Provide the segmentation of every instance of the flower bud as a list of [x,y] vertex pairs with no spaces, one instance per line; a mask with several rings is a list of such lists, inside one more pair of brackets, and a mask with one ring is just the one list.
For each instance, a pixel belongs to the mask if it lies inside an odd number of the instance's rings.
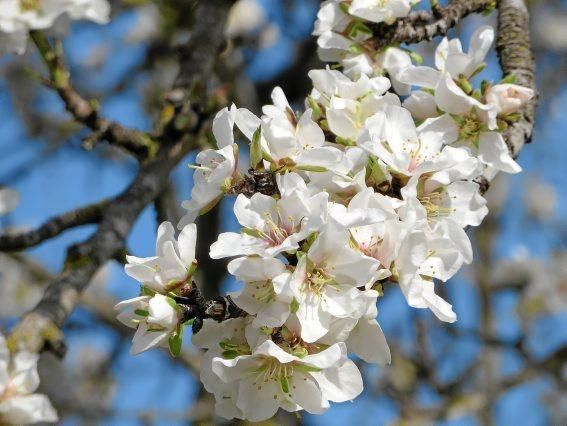
[[495,106],[499,115],[505,115],[513,113],[517,111],[531,99],[533,98],[534,92],[532,89],[513,84],[500,84],[490,87],[486,94],[486,99],[487,103]]

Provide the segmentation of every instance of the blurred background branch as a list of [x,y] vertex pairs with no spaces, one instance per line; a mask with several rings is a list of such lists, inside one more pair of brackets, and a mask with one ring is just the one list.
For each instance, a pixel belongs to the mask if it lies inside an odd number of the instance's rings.
[[[114,260],[133,250],[135,255],[151,255],[156,221],[179,219],[178,201],[188,198],[192,177],[185,164],[192,162],[195,151],[209,143],[211,119],[217,110],[233,102],[256,111],[268,101],[273,85],[281,85],[297,109],[310,87],[307,70],[322,67],[311,31],[319,0],[241,1],[245,14],[235,14],[232,1],[113,1],[113,22],[107,27],[78,24],[64,44],[36,35],[43,53],[48,53],[47,75],[36,52],[0,63],[3,90],[0,94],[2,163],[1,183],[15,187],[21,193],[21,206],[3,219],[4,230],[0,239],[0,253],[0,315],[4,329],[15,327],[13,342],[38,351],[47,343],[62,353],[62,326],[69,353],[63,362],[46,353],[42,358],[42,383],[67,423],[154,424],[220,423],[214,416],[211,398],[198,381],[200,355],[188,344],[177,360],[160,351],[132,358],[127,354],[131,332],[114,321],[113,303],[136,294],[137,289]],[[492,56],[487,71],[496,80],[501,72],[517,74],[520,84],[538,84],[541,103],[536,122],[537,143],[524,150],[520,159],[526,175],[509,181],[498,177],[488,193],[491,215],[474,236],[477,262],[444,287],[459,316],[459,322],[448,327],[426,313],[409,311],[395,288],[387,288],[379,306],[381,323],[392,348],[392,365],[385,369],[363,366],[368,391],[352,405],[332,408],[325,417],[278,415],[275,424],[482,424],[517,425],[566,424],[567,417],[565,316],[567,312],[565,153],[561,141],[567,124],[561,112],[567,106],[566,3],[560,0],[532,0],[524,10],[519,0],[500,0],[499,46],[502,69]],[[375,27],[377,46],[389,41],[414,42],[445,34],[465,36],[481,24],[496,24],[494,14],[486,18],[472,12],[486,8],[487,1],[453,1],[417,10],[391,28]],[[200,267],[196,281],[208,299],[235,288],[222,262],[209,260],[208,251],[218,232],[234,226],[226,214],[232,203],[229,199],[198,220]],[[529,106],[522,121],[509,132],[508,141],[516,155],[531,135],[535,112]],[[528,9],[538,69],[534,70],[529,52]],[[431,45],[424,41],[416,46],[425,58],[432,57]],[[17,318],[31,309],[19,325]],[[23,255],[12,250],[31,249]]]

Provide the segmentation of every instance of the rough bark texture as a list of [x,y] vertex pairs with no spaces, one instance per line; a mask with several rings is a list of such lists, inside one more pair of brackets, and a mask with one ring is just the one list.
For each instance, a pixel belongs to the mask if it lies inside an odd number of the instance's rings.
[[378,24],[373,26],[374,36],[374,47],[377,49],[393,44],[405,43],[410,44],[417,43],[426,40],[432,40],[434,36],[446,35],[449,30],[459,23],[461,19],[472,13],[480,12],[485,10],[495,1],[487,0],[455,0],[445,7],[436,6],[433,10],[433,16],[425,11],[416,11],[404,18],[398,19],[393,25]]
[[[15,327],[9,339],[11,349],[25,349],[36,353],[47,348],[60,355],[64,355],[65,347],[60,328],[77,305],[80,294],[88,285],[95,273],[108,261],[119,256],[124,250],[125,241],[139,215],[147,206],[152,204],[168,185],[170,173],[186,154],[197,147],[197,137],[206,127],[213,112],[205,109],[206,84],[210,79],[215,60],[224,40],[223,32],[225,20],[229,9],[233,2],[229,0],[211,0],[199,3],[195,12],[196,19],[189,44],[179,49],[181,67],[179,75],[168,99],[175,98],[175,93],[182,92],[182,97],[176,104],[170,123],[191,122],[191,126],[174,126],[173,131],[168,127],[156,129],[156,140],[160,141],[158,154],[140,158],[144,163],[130,187],[105,207],[97,230],[87,241],[69,248],[64,268],[61,274],[49,284],[41,300],[33,310],[24,316],[20,323]],[[69,109],[77,99],[67,76],[61,79],[54,70],[61,70],[60,63],[52,63],[47,55],[46,63],[55,82],[55,87]],[[74,112],[88,124],[93,114],[84,102],[78,101],[79,110]],[[48,53],[49,47],[40,39],[38,45],[42,54]],[[203,91],[195,91],[193,81],[199,81],[203,86]],[[197,96],[201,96],[201,104],[194,102]]]
[[[517,84],[536,90],[535,79],[535,63],[531,45],[529,26],[529,13],[523,0],[500,0],[499,8],[498,31],[496,46],[500,62],[504,75],[515,74]],[[504,136],[514,157],[518,156],[525,143],[530,143],[533,132],[535,118],[536,98],[528,103],[521,112],[521,119],[513,125],[506,131]]]

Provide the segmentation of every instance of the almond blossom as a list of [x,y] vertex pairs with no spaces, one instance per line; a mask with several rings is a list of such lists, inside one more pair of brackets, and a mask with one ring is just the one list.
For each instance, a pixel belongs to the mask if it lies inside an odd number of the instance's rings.
[[127,256],[127,264],[124,269],[128,275],[140,282],[140,284],[156,292],[164,294],[174,290],[188,281],[196,267],[195,252],[197,231],[195,223],[183,227],[176,241],[175,236],[175,229],[170,222],[163,222],[158,229],[156,244],[156,255],[151,257],[143,258],[132,256]]
[[323,170],[332,169],[338,165],[342,159],[342,152],[336,148],[326,144],[324,132],[313,119],[313,111],[309,108],[298,118],[289,105],[284,93],[280,88],[275,88],[272,94],[274,105],[264,106],[261,129],[261,144],[265,158],[269,164],[270,168],[276,170]]
[[459,136],[456,146],[463,146],[475,153],[484,164],[492,168],[509,173],[517,173],[522,169],[511,157],[507,146],[501,134],[497,129],[497,118],[515,112],[534,96],[532,89],[509,84],[495,85],[483,94],[481,90],[474,92],[468,80],[484,67],[484,59],[494,39],[494,30],[486,25],[476,30],[471,38],[469,52],[464,54],[459,39],[444,39],[437,48],[435,58],[436,69],[422,66],[405,68],[401,73],[400,79],[406,83],[433,90],[433,94],[421,92],[415,92],[404,102],[404,106],[411,110],[412,114],[421,120],[436,116],[443,112],[447,113],[453,118],[452,131],[457,131]]
[[128,327],[136,329],[131,350],[131,354],[136,355],[153,347],[159,346],[163,346],[169,343],[168,339],[173,335],[178,326],[181,315],[175,305],[174,300],[169,297],[159,294],[152,296],[141,296],[118,303],[114,309],[119,312],[117,319]]
[[295,348],[296,355],[287,351],[271,340],[267,340],[248,355],[240,355],[233,359],[215,357],[212,361],[212,371],[226,384],[238,382],[238,391],[235,404],[242,412],[245,418],[251,421],[261,421],[271,418],[280,407],[287,411],[293,412],[301,409],[314,414],[321,414],[329,408],[329,401],[341,402],[353,399],[362,392],[362,379],[356,365],[346,357],[346,345],[338,342],[327,349],[318,352],[308,348]]
[[313,70],[309,72],[309,76],[313,82],[314,88],[311,94],[310,99],[319,104],[325,109],[325,114],[329,130],[346,142],[351,141],[352,146],[362,131],[366,120],[388,104],[400,105],[399,97],[386,91],[390,88],[390,82],[387,78],[381,77],[370,78],[363,74],[357,80],[353,81],[340,72],[328,69],[326,70]]
[[58,422],[58,417],[56,412],[47,396],[35,393],[39,385],[40,380],[37,370],[39,355],[25,352],[10,353],[4,336],[0,334],[0,424],[27,424],[49,422]]
[[[364,291],[357,288],[365,286],[374,280],[376,272],[379,266],[379,262],[350,247],[349,241],[350,237],[348,230],[342,228],[337,224],[331,222],[319,235],[309,249],[300,259],[291,279],[291,288],[298,305],[297,314],[301,327],[301,338],[308,342],[313,342],[322,337],[328,332],[332,319],[348,317],[359,318],[366,312],[364,297]],[[378,296],[374,291],[373,296]]]
[[325,216],[324,212],[327,207],[327,193],[321,193],[311,196],[302,192],[294,191],[278,200],[256,192],[250,199],[241,194],[238,196],[234,206],[234,212],[239,222],[244,227],[240,234],[231,232],[220,234],[218,239],[211,247],[210,255],[213,259],[243,255],[256,255],[270,257],[286,252],[292,252],[299,248],[298,243],[321,226],[321,218]]
[[[368,362],[385,366],[392,360],[389,346],[378,320],[378,302],[386,282],[398,284],[410,307],[430,310],[440,321],[455,322],[457,317],[450,303],[435,293],[435,286],[449,280],[474,257],[466,228],[480,225],[488,211],[477,180],[488,168],[513,173],[521,170],[510,154],[503,137],[504,129],[518,119],[518,112],[534,95],[530,89],[511,84],[512,76],[495,85],[485,81],[475,90],[470,80],[480,72],[495,35],[491,27],[480,27],[472,36],[469,51],[465,53],[459,40],[443,38],[435,53],[435,68],[412,65],[412,54],[393,45],[375,49],[371,22],[387,25],[408,14],[414,2],[406,0],[326,0],[321,6],[315,27],[321,59],[338,64],[343,70],[329,68],[309,71],[314,88],[305,101],[305,112],[295,112],[280,87],[272,91],[272,104],[263,106],[261,117],[233,105],[220,111],[212,125],[217,148],[198,153],[192,198],[183,205],[189,210],[178,226],[181,231],[177,240],[171,223],[159,226],[155,257],[145,258],[128,257],[127,273],[141,283],[141,296],[117,304],[118,319],[135,330],[133,354],[168,343],[172,353],[177,352],[188,311],[194,319],[193,344],[206,350],[202,362],[201,379],[206,390],[214,395],[216,413],[225,418],[261,421],[271,418],[280,408],[290,412],[324,413],[331,403],[352,400],[363,390],[360,372],[348,357],[349,352]],[[239,291],[212,301],[196,300],[194,283],[196,227],[192,222],[228,195],[237,195],[233,210],[242,231],[221,233],[209,249],[211,259],[234,257],[227,269],[243,285]],[[239,172],[234,126],[243,134],[250,147],[251,169]],[[397,94],[409,94],[411,86],[421,87],[401,103]],[[209,310],[223,305],[228,311],[212,317]]]
[[416,128],[410,113],[402,107],[389,105],[369,119],[369,125],[366,132],[359,138],[358,145],[385,163],[391,173],[406,176],[420,175],[424,173],[458,166],[466,154],[462,151],[443,146],[455,141],[457,137],[455,129],[451,127],[451,120],[448,116],[428,120]]
[[[413,64],[410,55],[405,51],[396,47],[389,46],[377,51],[364,42],[372,37],[372,31],[363,21],[350,15],[345,3],[341,0],[326,0],[322,5],[319,11],[313,35],[318,36],[318,53],[321,60],[325,62],[336,62],[341,64],[344,73],[349,77],[355,78],[362,74],[373,76],[388,74],[394,88],[398,94],[404,95],[409,93],[410,86],[400,80],[400,73],[406,68]],[[400,5],[406,1],[391,0],[387,2],[386,11],[393,5]],[[363,0],[356,5],[361,8],[368,6],[369,1]],[[372,8],[377,6],[374,1],[370,0]],[[392,12],[389,16],[395,16]],[[401,8],[398,8],[398,15]]]
[[400,287],[410,306],[417,308],[428,308],[441,320],[447,322],[456,322],[456,316],[451,305],[436,294],[434,290],[434,279],[447,280],[459,270],[465,260],[459,249],[455,244],[451,244],[451,240],[444,237],[441,232],[433,233],[423,229],[411,233],[405,238],[399,249],[395,264]]
[[99,24],[108,23],[110,12],[110,4],[105,0],[54,0],[50,1],[30,0],[1,0],[0,5],[0,54],[9,53],[24,54],[30,30],[45,30],[55,26],[60,27],[70,20],[89,20]]
[[231,109],[225,108],[217,114],[213,122],[213,133],[219,149],[215,150],[210,149],[200,152],[197,156],[196,161],[199,166],[193,166],[195,172],[193,177],[194,185],[191,194],[191,199],[182,203],[182,207],[188,211],[178,226],[182,227],[193,222],[198,215],[205,213],[215,206],[232,185],[237,173],[238,157],[238,147],[234,142],[233,127],[240,113],[234,106]]
[[442,76],[446,74],[456,80],[463,77],[468,79],[484,67],[484,60],[494,40],[494,31],[492,27],[488,26],[481,26],[472,34],[469,44],[469,50],[467,53],[463,52],[461,41],[457,38],[449,40],[446,36],[438,45],[435,52],[435,63],[436,69],[424,66],[412,66],[405,69],[401,74],[401,80],[409,84],[431,89],[435,89]]
[[505,115],[514,113],[524,106],[526,103],[534,97],[534,92],[532,89],[509,83],[502,84],[496,84],[488,89],[485,96],[487,103],[494,106],[496,111],[500,115]]
[[385,22],[387,24],[391,24],[398,18],[407,16],[411,9],[411,6],[419,2],[419,0],[415,1],[407,0],[353,0],[348,9],[350,14],[375,23]]
[[293,299],[293,295],[289,286],[289,281],[291,274],[280,260],[273,258],[264,258],[254,257],[241,258],[231,261],[228,266],[228,271],[241,281],[245,282],[244,288],[237,294],[233,295],[235,303],[248,313],[256,316],[254,322],[255,326],[280,327],[285,323],[290,313],[290,306]]

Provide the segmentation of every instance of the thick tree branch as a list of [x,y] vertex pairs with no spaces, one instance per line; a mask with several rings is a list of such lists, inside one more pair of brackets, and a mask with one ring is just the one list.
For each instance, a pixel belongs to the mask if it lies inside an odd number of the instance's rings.
[[47,346],[60,354],[64,353],[62,334],[59,329],[77,304],[79,295],[86,287],[98,269],[119,254],[124,246],[124,242],[137,218],[144,208],[156,198],[166,185],[171,171],[192,148],[191,140],[185,139],[163,150],[156,159],[144,166],[128,189],[109,203],[102,213],[102,220],[97,230],[87,241],[69,248],[63,272],[49,284],[40,302],[30,313],[26,314],[13,331],[9,341],[12,347],[22,347],[30,351],[38,352]]
[[459,23],[461,19],[471,14],[484,11],[495,4],[495,0],[453,0],[445,7],[435,6],[433,15],[423,11],[418,11],[410,13],[407,17],[398,19],[393,25],[378,24],[373,26],[374,37],[372,47],[378,50],[389,45],[405,43],[410,44],[432,40],[435,36],[446,35],[448,31]]
[[[150,156],[129,188],[109,203],[102,213],[102,219],[97,230],[87,241],[69,248],[64,268],[61,274],[49,284],[41,300],[33,310],[24,316],[20,323],[14,328],[9,340],[10,349],[22,348],[36,353],[48,347],[63,356],[65,348],[62,333],[60,329],[78,302],[79,296],[86,287],[98,269],[108,261],[118,256],[124,249],[125,240],[140,213],[162,193],[168,184],[170,173],[186,154],[195,149],[198,136],[206,129],[213,110],[207,107],[206,84],[213,70],[214,60],[222,44],[224,24],[232,0],[210,0],[198,4],[190,45],[180,51],[181,68],[172,93],[181,91],[183,97],[181,103],[176,104],[170,122],[188,124],[187,117],[195,117],[189,125],[175,126],[172,132],[168,127],[158,129],[160,144],[156,157]],[[61,69],[49,55],[43,56],[51,72]],[[63,75],[63,84],[57,80],[58,74],[54,72],[53,77],[56,87],[67,87],[68,78]],[[206,89],[201,92],[195,90],[196,81]],[[41,51],[49,52],[40,39],[39,46]],[[90,113],[85,104],[81,103],[88,117]],[[199,94],[201,102],[193,102]]]
[[111,144],[121,148],[141,159],[145,159],[154,156],[158,148],[157,143],[146,133],[123,126],[116,122],[103,118],[94,103],[86,100],[78,93],[72,84],[69,73],[64,64],[62,46],[58,42],[54,49],[49,41],[41,31],[32,31],[31,36],[39,51],[44,62],[48,69],[50,77],[49,85],[56,90],[65,105],[66,110],[79,122],[90,128],[94,133],[87,138],[87,142],[90,146],[97,141],[106,139]]
[[108,201],[103,201],[80,208],[50,219],[38,228],[30,231],[6,235],[0,235],[0,251],[13,251],[20,250],[38,245],[47,240],[55,237],[67,230],[85,225],[98,223],[102,218],[102,212],[108,205]]
[[165,95],[166,104],[162,112],[163,121],[160,125],[163,135],[169,138],[175,138],[179,135],[193,130],[201,115],[211,107],[204,101],[210,99],[207,95],[207,84],[216,61],[216,55],[225,44],[224,29],[224,24],[231,6],[234,2],[230,0],[207,0],[198,3],[194,16],[195,21],[189,41],[177,49],[180,63],[180,69],[171,91]]
[[[533,89],[536,95],[520,112],[520,119],[508,127],[504,133],[504,138],[513,157],[517,158],[525,144],[531,141],[535,123],[535,112],[537,104],[537,90],[535,80],[535,62],[531,45],[529,18],[529,12],[523,0],[499,0],[498,30],[496,48],[502,70],[504,75],[515,75],[517,84]],[[497,174],[493,173],[479,177],[476,181],[480,186],[480,191],[482,195],[489,189],[490,183]]]
[[[500,0],[499,7],[498,34],[496,46],[502,70],[505,75],[515,74],[517,84],[536,90],[535,79],[535,63],[531,44],[529,26],[529,12],[523,0]],[[525,143],[529,143],[533,134],[537,97],[530,101],[521,112],[521,119],[507,129],[504,136],[514,157],[518,156]]]

